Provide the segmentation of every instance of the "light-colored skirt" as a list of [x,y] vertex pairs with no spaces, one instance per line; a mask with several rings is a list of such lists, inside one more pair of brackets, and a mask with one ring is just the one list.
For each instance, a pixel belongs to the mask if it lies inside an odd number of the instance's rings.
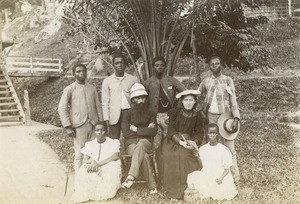
[[234,198],[237,194],[238,193],[236,189],[232,175],[230,171],[229,172],[225,178],[223,179],[222,184],[218,184],[215,180],[217,179],[216,175],[212,175],[210,171],[206,171],[202,169],[201,171],[195,171],[189,174],[187,181],[189,190],[190,189],[196,189],[199,193],[200,198],[210,198],[210,197],[216,200],[224,200],[222,199],[230,200]]
[[82,165],[78,171],[75,180],[74,184],[75,188],[74,195],[73,193],[71,200],[77,203],[84,202],[90,200],[100,201],[104,201],[108,199],[113,198],[116,194],[121,185],[121,164],[120,160],[110,162],[103,166],[99,168],[98,172],[92,173],[87,173],[87,165]]

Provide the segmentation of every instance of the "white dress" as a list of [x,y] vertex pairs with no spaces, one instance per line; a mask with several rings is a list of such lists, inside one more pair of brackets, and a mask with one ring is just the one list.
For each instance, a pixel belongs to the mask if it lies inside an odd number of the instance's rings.
[[[90,200],[104,201],[115,196],[117,192],[121,185],[121,164],[120,159],[116,161],[112,161],[104,165],[99,168],[98,172],[92,173],[87,173],[87,165],[85,164],[82,165],[77,173],[74,184],[75,186],[75,190],[73,195],[71,199],[76,203],[80,202],[84,202]],[[107,137],[105,142],[101,144],[97,142],[97,139],[87,142],[86,142],[85,146],[81,149],[81,153],[90,157],[90,159],[94,160],[98,162],[106,159],[114,154],[119,152],[120,144],[119,140],[113,139]]]
[[218,184],[215,180],[221,176],[225,168],[229,169],[232,164],[232,156],[230,150],[225,146],[219,143],[215,147],[208,144],[203,145],[199,150],[199,154],[203,165],[202,171],[195,171],[189,174],[187,180],[188,188],[198,190],[199,194],[201,198],[208,198],[210,197],[216,200],[221,200],[225,199],[229,200],[234,198],[238,193],[236,189],[232,175],[230,171],[224,179],[223,178],[222,184]]

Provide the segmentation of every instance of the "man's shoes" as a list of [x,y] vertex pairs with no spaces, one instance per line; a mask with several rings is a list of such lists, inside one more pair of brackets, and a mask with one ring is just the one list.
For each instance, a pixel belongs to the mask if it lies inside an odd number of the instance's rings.
[[157,192],[157,188],[154,188],[150,190],[150,195],[159,193]]
[[130,188],[131,187],[133,183],[133,179],[127,178],[121,185],[122,188]]

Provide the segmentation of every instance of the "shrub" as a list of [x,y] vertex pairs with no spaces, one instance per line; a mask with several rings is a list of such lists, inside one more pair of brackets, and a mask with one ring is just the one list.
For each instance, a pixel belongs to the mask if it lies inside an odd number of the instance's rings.
[[280,42],[284,42],[288,40],[297,39],[299,39],[300,27],[300,19],[292,18],[288,18],[286,19],[280,19],[272,21],[271,20],[268,24],[264,24],[257,27],[256,30],[253,30],[254,34],[265,43],[267,44],[271,44]]

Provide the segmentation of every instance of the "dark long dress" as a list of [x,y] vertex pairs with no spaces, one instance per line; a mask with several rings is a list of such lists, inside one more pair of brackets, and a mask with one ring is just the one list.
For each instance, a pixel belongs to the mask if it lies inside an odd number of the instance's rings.
[[185,148],[175,142],[173,137],[180,137],[178,133],[183,134],[187,137],[186,139],[197,141],[197,144],[201,144],[203,136],[203,119],[201,113],[196,111],[190,111],[188,112],[183,109],[179,108],[175,108],[168,111],[169,119],[168,132],[167,136],[163,141],[160,147],[158,148],[156,158],[157,156],[157,162],[160,180],[163,188],[166,192],[166,195],[171,198],[182,199],[184,195],[184,191],[187,187],[187,175],[195,170],[199,169],[199,163],[197,158],[193,155],[192,151]]

